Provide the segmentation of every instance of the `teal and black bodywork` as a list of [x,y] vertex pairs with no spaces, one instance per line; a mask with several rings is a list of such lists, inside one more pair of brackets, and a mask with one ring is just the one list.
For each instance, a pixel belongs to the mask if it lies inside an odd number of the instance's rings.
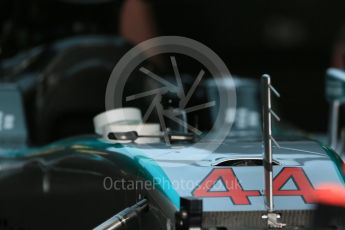
[[[0,151],[0,229],[89,229],[97,226],[115,214],[142,201],[146,200],[145,212],[133,212],[135,217],[128,221],[125,217],[119,221],[129,229],[260,229],[268,227],[265,218],[267,211],[265,196],[265,163],[263,159],[264,148],[262,143],[260,122],[255,122],[250,126],[243,127],[243,114],[257,114],[258,105],[245,106],[246,102],[240,102],[237,109],[242,112],[237,114],[242,120],[242,124],[235,123],[232,133],[222,141],[216,139],[202,140],[196,145],[186,142],[172,144],[156,143],[146,145],[134,143],[120,143],[96,135],[75,137],[34,149],[30,148],[15,149],[4,145]],[[315,207],[315,199],[313,195],[320,185],[332,183],[344,185],[343,162],[336,152],[316,142],[288,134],[277,139],[280,147],[273,147],[273,184],[272,188],[275,211],[280,214],[282,222],[290,229],[307,229],[311,224]],[[212,151],[202,147],[215,144],[219,146]]]
[[[66,208],[61,211],[77,217],[78,213],[69,213],[69,202],[60,200],[61,203],[57,205],[53,199],[77,197],[79,199],[89,191],[89,199],[83,202],[94,202],[93,200],[103,200],[98,197],[100,194],[110,199],[102,205],[111,217],[111,211],[114,214],[146,197],[149,203],[149,210],[141,215],[140,221],[132,226],[134,229],[179,229],[177,219],[180,210],[188,207],[183,207],[180,200],[191,197],[203,200],[202,213],[199,213],[204,228],[232,226],[237,228],[247,227],[259,230],[267,225],[261,216],[266,212],[263,191],[264,190],[264,170],[262,165],[262,141],[242,141],[229,138],[205,158],[194,162],[193,155],[197,155],[199,149],[190,148],[189,153],[183,152],[185,145],[176,145],[168,148],[165,144],[156,144],[154,148],[146,148],[136,144],[113,143],[95,136],[68,139],[40,149],[22,151],[1,151],[1,215],[9,215],[8,224],[23,223],[23,230],[27,226],[29,229],[38,227],[46,228],[39,215],[36,220],[25,220],[25,214],[21,212],[27,208],[21,199],[27,199],[26,202],[32,202],[32,212],[40,212],[35,209],[35,205],[40,206],[39,201],[53,202],[56,206],[63,205]],[[289,226],[308,226],[312,217],[314,204],[312,193],[318,186],[325,183],[345,184],[342,172],[342,162],[336,153],[314,141],[279,141],[281,148],[275,149],[274,162],[274,177],[275,208],[282,214],[282,220]],[[84,220],[79,226],[89,228],[101,223],[103,218],[90,209],[91,217]],[[69,228],[76,223],[62,221],[56,224],[56,228]]]

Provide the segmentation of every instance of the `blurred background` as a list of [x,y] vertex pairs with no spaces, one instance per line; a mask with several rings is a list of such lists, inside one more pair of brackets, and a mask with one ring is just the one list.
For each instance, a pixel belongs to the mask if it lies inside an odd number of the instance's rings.
[[[168,0],[121,0],[0,0],[0,52],[1,66],[0,79],[7,82],[16,81],[24,93],[24,102],[32,144],[42,144],[62,137],[85,132],[93,132],[91,117],[104,110],[104,90],[111,71],[119,58],[134,45],[149,38],[162,35],[177,35],[192,38],[210,47],[224,60],[232,74],[256,79],[263,73],[271,74],[275,87],[283,94],[279,104],[283,120],[309,132],[325,132],[327,127],[328,107],[324,95],[324,78],[326,68],[332,66],[344,68],[343,52],[345,48],[345,18],[343,12],[345,1],[298,0],[300,1],[254,0],[231,1],[189,0],[184,1]],[[86,75],[91,77],[84,81]]]

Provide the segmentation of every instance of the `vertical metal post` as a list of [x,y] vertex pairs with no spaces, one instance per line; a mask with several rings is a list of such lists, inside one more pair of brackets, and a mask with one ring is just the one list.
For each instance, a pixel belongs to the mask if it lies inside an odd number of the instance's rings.
[[329,127],[329,145],[334,149],[338,148],[337,147],[338,137],[338,129],[339,115],[340,101],[336,100],[331,102],[330,114]]
[[335,150],[340,155],[342,155],[344,150],[342,147],[344,144],[342,139],[339,139],[339,129],[344,128],[339,126],[340,110],[341,106],[345,104],[345,69],[329,68],[326,73],[326,81],[325,88],[326,98],[329,103],[330,107],[329,117],[328,132],[328,142],[329,146]]
[[270,79],[270,75],[262,75],[262,94],[263,116],[263,131],[264,153],[264,158],[265,180],[265,201],[269,212],[273,212],[274,208],[273,203],[273,172],[272,161],[273,163],[272,154],[272,142],[271,138],[272,134],[271,128],[271,112],[270,114],[271,106],[271,100]]
[[270,76],[266,74],[262,76],[262,93],[263,127],[263,135],[264,153],[264,157],[263,161],[265,173],[265,201],[267,208],[267,215],[264,215],[261,217],[267,219],[268,228],[281,229],[287,225],[279,222],[280,214],[274,212],[273,187],[273,161],[272,142],[278,147],[280,147],[278,143],[272,136],[272,115],[280,122],[280,118],[273,111],[271,107],[271,92],[277,95],[276,96],[280,97],[279,93],[275,90],[271,84]]

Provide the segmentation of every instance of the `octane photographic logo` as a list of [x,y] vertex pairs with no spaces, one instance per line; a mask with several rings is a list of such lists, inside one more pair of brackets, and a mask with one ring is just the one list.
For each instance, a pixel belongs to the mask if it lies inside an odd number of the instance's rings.
[[[229,133],[235,117],[236,105],[236,95],[235,84],[229,71],[224,63],[218,55],[209,48],[197,41],[185,37],[175,36],[162,36],[150,39],[143,42],[134,47],[125,54],[116,65],[111,74],[106,90],[106,110],[125,107],[124,102],[136,100],[140,98],[147,97],[153,98],[150,104],[143,113],[143,123],[145,123],[150,115],[155,112],[160,124],[162,135],[162,144],[148,144],[149,148],[144,147],[139,150],[144,152],[156,160],[176,160],[180,159],[189,163],[206,158],[209,154],[219,146]],[[180,146],[171,145],[168,134],[168,128],[166,124],[166,118],[185,128],[188,132],[200,137],[197,142]],[[217,110],[213,119],[213,126],[210,131],[205,132],[201,131],[196,126],[181,118],[182,111],[187,115],[192,112],[196,112],[212,108]],[[191,98],[204,79],[206,70],[213,79],[212,83],[217,91],[217,98],[210,98],[208,102],[197,105],[190,106],[189,103]],[[170,67],[174,75],[174,81],[168,81],[164,76],[160,76],[142,64],[147,60],[158,55],[168,55]],[[128,78],[136,72],[140,72],[140,76],[155,81],[158,86],[157,88],[147,89],[143,87],[143,91],[132,95],[125,95],[125,88]],[[191,86],[186,89],[183,84],[183,77],[179,67],[185,63],[178,59],[178,55],[183,55],[195,60],[203,66],[193,78]],[[164,108],[161,100],[167,93],[176,95],[179,100],[178,106],[173,110]]]

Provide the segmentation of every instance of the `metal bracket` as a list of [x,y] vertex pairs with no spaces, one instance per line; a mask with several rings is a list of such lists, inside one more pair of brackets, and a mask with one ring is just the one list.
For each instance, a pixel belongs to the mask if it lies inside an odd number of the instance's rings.
[[202,219],[203,207],[202,200],[194,198],[195,197],[184,197],[186,198],[181,198],[180,203],[180,211],[176,213],[175,218],[176,226],[176,230],[201,230],[202,228]]
[[278,222],[281,217],[281,215],[277,213],[270,213],[270,212],[268,213],[267,214],[262,216],[263,219],[267,219],[267,222],[268,228],[273,229],[282,229],[282,228],[286,227],[286,224]]

